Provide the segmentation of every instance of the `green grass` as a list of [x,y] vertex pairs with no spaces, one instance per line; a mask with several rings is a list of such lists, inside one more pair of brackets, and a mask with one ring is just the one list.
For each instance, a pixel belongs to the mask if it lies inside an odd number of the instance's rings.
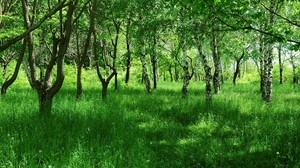
[[[185,100],[181,99],[181,83],[168,83],[160,82],[157,89],[150,95],[145,94],[143,85],[132,84],[128,87],[123,86],[117,91],[109,90],[107,101],[101,101],[101,94],[100,83],[94,83],[84,90],[84,95],[80,101],[75,101],[75,94],[74,83],[68,81],[55,98],[53,104],[53,114],[48,118],[40,118],[37,112],[38,108],[37,98],[34,92],[27,87],[13,86],[8,92],[6,96],[0,99],[0,167],[115,167],[120,168],[127,167],[131,168],[156,167],[261,167],[300,167],[300,100],[299,87],[294,88],[290,85],[274,86],[274,102],[267,105],[261,102],[258,83],[239,84],[235,87],[226,82],[220,95],[214,96],[213,104],[209,107],[204,104],[204,83],[192,83],[189,89],[189,97]],[[87,81],[84,86],[88,85]]]

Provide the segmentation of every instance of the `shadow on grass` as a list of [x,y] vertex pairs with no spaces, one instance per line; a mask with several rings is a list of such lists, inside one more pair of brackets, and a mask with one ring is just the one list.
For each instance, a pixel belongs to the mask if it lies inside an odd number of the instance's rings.
[[[206,106],[202,97],[203,91],[196,91],[190,90],[190,94],[187,100],[181,99],[180,90],[173,90],[159,89],[148,95],[141,89],[110,91],[107,101],[100,101],[100,88],[84,91],[84,97],[78,102],[73,99],[74,90],[62,90],[54,101],[53,115],[48,118],[40,118],[28,109],[24,112],[22,108],[30,105],[23,101],[24,105],[18,106],[16,114],[0,117],[0,159],[0,164],[9,167],[46,167],[50,165],[58,167],[201,167],[286,167],[299,165],[299,123],[299,114],[281,112],[282,116],[271,112],[243,113],[235,103],[228,100],[219,99],[214,101],[211,106]],[[4,101],[9,101],[14,99],[9,97]]]

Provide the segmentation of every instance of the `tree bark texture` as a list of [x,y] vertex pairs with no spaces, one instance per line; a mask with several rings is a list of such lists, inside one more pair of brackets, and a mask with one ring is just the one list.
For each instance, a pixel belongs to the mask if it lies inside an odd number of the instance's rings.
[[213,59],[214,65],[213,83],[214,89],[215,94],[219,94],[221,90],[221,83],[220,79],[221,71],[221,63],[219,51],[218,41],[217,36],[215,31],[213,31],[212,34],[211,47]]
[[[273,46],[271,42],[269,41],[267,41],[266,48],[266,53],[263,60],[264,62],[263,81],[263,92],[262,97],[264,102],[269,103],[272,101],[272,93],[273,75],[272,71],[273,67]],[[275,11],[276,0],[270,0],[270,4],[269,21],[268,26],[273,26],[274,22],[274,15],[273,11]]]
[[[205,86],[206,84],[205,91],[205,95],[206,101],[207,103],[211,103],[212,101],[212,87],[211,80],[212,82],[211,68],[208,63],[206,55],[203,53],[202,46],[198,44],[198,50],[199,54],[203,67],[205,75]],[[200,43],[199,41],[198,43]]]

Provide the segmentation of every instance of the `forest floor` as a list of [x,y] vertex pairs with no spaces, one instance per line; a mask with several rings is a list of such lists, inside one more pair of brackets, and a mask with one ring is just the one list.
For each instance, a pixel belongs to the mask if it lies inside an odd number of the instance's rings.
[[63,87],[54,100],[53,105],[52,116],[41,118],[38,114],[38,104],[35,92],[26,87],[12,87],[5,97],[0,98],[0,167],[109,167],[123,168],[162,167],[170,168],[197,167],[300,167],[300,90],[289,85],[275,85],[273,103],[267,105],[262,102],[259,90],[259,83],[239,84],[235,86],[228,83],[223,85],[221,94],[214,96],[212,106],[205,105],[204,96],[204,84],[193,82],[189,88],[189,95],[187,99],[181,99],[181,83],[168,83],[160,82],[157,89],[150,95],[146,94],[142,85],[138,84],[120,87],[117,92],[110,87],[107,100],[101,100],[100,85],[86,89],[80,101],[75,100],[76,91],[67,87]]

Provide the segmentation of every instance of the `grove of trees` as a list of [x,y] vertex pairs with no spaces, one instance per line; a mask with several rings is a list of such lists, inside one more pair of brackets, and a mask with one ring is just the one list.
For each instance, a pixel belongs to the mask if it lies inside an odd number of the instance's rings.
[[[65,77],[65,65],[70,64],[75,65],[77,70],[76,79],[77,93],[74,98],[80,99],[84,91],[82,72],[83,68],[88,68],[94,70],[98,77],[102,87],[102,98],[106,100],[109,84],[113,83],[116,91],[121,82],[130,85],[131,70],[134,65],[141,69],[140,76],[147,93],[159,87],[158,80],[182,81],[182,97],[186,98],[188,94],[188,87],[191,80],[203,80],[205,84],[205,93],[206,103],[210,104],[213,100],[213,94],[221,94],[223,80],[231,80],[235,86],[238,82],[238,77],[244,73],[242,67],[256,69],[260,77],[260,88],[262,100],[267,103],[272,102],[273,79],[275,75],[279,77],[280,84],[284,83],[284,67],[289,67],[293,70],[292,80],[294,84],[298,84],[297,65],[299,61],[300,35],[300,2],[292,0],[246,0],[242,1],[234,0],[229,1],[223,0],[202,1],[188,0],[60,0],[54,1],[46,0],[0,0],[0,61],[3,72],[1,93],[2,97],[17,78],[19,71],[24,71],[32,88],[37,92],[41,115],[47,115],[51,113],[52,101],[63,85]],[[14,61],[15,68],[13,74],[6,74],[6,67]],[[279,66],[279,73],[273,74],[275,66]],[[126,72],[124,76],[120,76],[122,71]]]

